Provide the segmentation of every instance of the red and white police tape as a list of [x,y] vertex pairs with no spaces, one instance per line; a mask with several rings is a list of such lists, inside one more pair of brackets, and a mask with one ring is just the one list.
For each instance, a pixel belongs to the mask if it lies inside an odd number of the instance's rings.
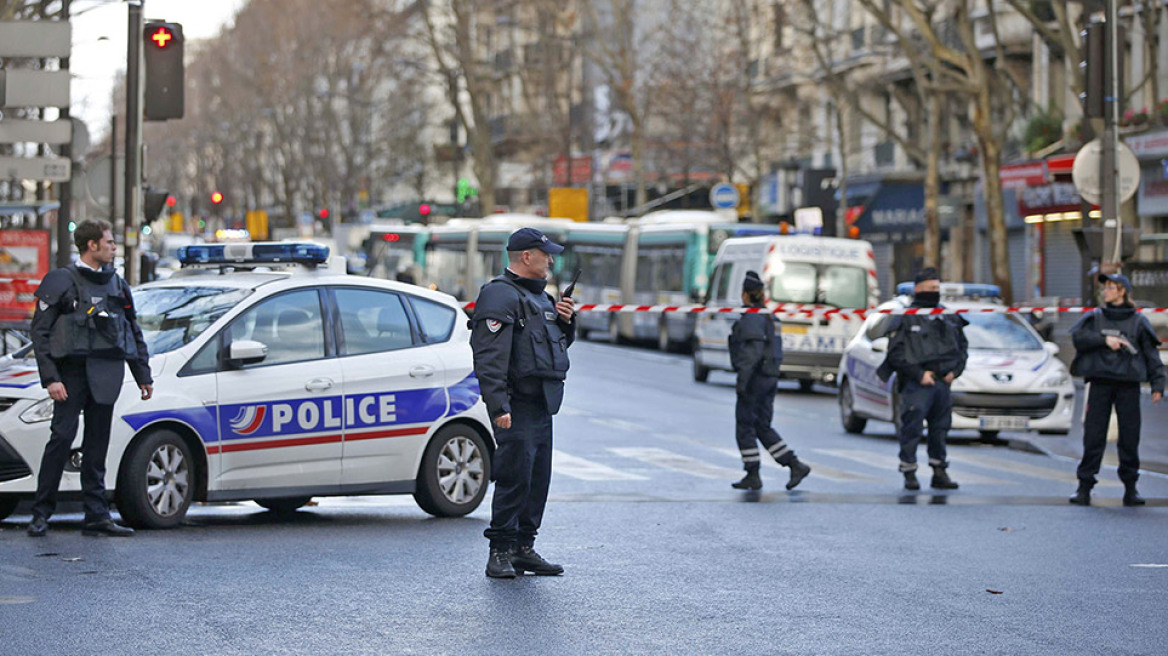
[[[1040,314],[1053,313],[1082,313],[1096,309],[1091,307],[1062,306],[1058,307],[988,306],[973,308],[837,308],[823,305],[783,303],[772,308],[716,307],[696,305],[669,306],[665,305],[599,304],[582,304],[576,308],[577,312],[728,314],[772,313],[778,316],[855,319],[863,319],[874,314],[903,315],[977,314],[992,313]],[[1136,308],[1140,312],[1146,314],[1168,313],[1168,308]],[[475,303],[463,303],[463,310],[473,310]]]

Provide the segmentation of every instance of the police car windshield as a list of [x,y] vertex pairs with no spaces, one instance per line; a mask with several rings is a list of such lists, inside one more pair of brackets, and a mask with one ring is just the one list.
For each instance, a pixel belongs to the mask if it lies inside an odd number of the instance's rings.
[[190,342],[212,325],[215,321],[249,295],[253,290],[236,288],[183,286],[179,287],[153,287],[134,291],[134,299],[139,323],[151,355],[169,352]]
[[1042,343],[1028,327],[1015,315],[995,313],[991,314],[968,314],[962,315],[971,323],[963,330],[971,349],[1004,350],[1029,350],[1042,348]]
[[797,303],[820,304],[843,308],[858,308],[867,307],[867,274],[862,268],[842,265],[819,265],[803,262],[787,262],[781,272],[775,272],[771,282],[770,299],[780,303]]

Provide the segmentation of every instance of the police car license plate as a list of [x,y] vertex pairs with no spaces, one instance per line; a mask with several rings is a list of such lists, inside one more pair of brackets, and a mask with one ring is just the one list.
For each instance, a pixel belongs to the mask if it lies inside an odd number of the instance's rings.
[[997,416],[984,416],[980,418],[980,429],[985,430],[1027,430],[1029,427],[1029,419],[1025,417]]

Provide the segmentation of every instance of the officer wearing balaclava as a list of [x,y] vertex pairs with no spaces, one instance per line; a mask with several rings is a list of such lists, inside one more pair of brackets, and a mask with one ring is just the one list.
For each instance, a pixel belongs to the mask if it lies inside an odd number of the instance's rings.
[[[895,372],[899,399],[893,410],[900,415],[900,456],[899,471],[904,474],[906,490],[920,490],[920,484],[916,476],[917,464],[916,451],[922,437],[924,420],[928,421],[927,451],[933,472],[931,487],[938,489],[958,489],[958,484],[949,477],[946,446],[947,435],[951,425],[952,399],[949,386],[964,371],[968,353],[968,344],[962,329],[968,322],[957,314],[924,314],[893,315],[888,325],[889,343],[885,361],[878,370],[878,375],[886,382]],[[940,280],[935,268],[928,267],[916,275],[912,308],[940,308]]]

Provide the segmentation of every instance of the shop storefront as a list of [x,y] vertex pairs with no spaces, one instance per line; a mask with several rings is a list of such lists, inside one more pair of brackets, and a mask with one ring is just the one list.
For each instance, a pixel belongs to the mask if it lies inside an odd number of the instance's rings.
[[1141,167],[1141,180],[1136,199],[1136,210],[1138,218],[1138,226],[1142,231],[1142,246],[1137,258],[1145,262],[1160,262],[1168,260],[1168,129],[1127,137],[1125,141],[1139,159]]
[[883,297],[890,297],[898,282],[909,280],[924,264],[924,234],[925,226],[923,181],[919,180],[864,176],[850,180],[847,188],[849,225],[859,229],[859,237],[872,243],[876,261],[878,283]]

